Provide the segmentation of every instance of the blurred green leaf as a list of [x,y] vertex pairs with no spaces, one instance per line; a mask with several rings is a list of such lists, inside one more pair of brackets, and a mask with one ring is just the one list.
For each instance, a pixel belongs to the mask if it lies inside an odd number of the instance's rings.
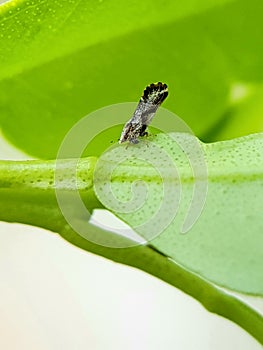
[[[262,111],[262,57],[263,51],[261,43],[262,23],[262,0],[245,1],[217,0],[212,2],[207,0],[182,2],[166,1],[160,2],[134,0],[126,3],[117,0],[103,1],[29,1],[20,0],[8,2],[0,7],[0,119],[3,132],[14,144],[37,157],[54,158],[65,134],[76,121],[90,112],[106,105],[128,101],[137,101],[143,88],[150,82],[161,80],[168,83],[171,95],[164,106],[181,116],[199,137],[207,139],[227,138],[262,130],[262,114],[252,112],[248,123],[242,124],[242,107],[247,95],[248,87],[255,91],[255,99],[248,97],[245,109],[249,115],[255,104]],[[245,92],[238,99],[235,93],[237,86],[243,86]]]

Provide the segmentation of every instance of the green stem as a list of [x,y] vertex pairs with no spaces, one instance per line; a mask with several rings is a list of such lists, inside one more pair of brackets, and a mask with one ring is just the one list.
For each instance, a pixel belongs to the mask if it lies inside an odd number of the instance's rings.
[[[95,244],[87,240],[72,230],[63,217],[57,204],[55,190],[55,183],[54,178],[56,165],[55,161],[26,161],[20,162],[0,161],[0,221],[17,222],[42,227],[58,233],[68,241],[77,246],[88,251],[120,263],[135,267],[153,275],[180,289],[200,302],[208,310],[224,317],[236,323],[263,344],[263,317],[244,302],[232,295],[228,294],[215,285],[173,261],[159,252],[150,245],[146,246],[135,246],[127,248],[111,248]],[[94,167],[96,160],[95,158],[80,159],[77,172],[78,188],[85,205],[90,209],[102,207],[94,194],[92,180]],[[60,160],[59,167],[62,181],[56,184],[59,191],[65,191],[69,193],[75,189],[72,180],[72,160]],[[90,225],[90,230],[96,234],[105,235],[105,237],[111,237],[122,242],[123,238],[94,226]]]

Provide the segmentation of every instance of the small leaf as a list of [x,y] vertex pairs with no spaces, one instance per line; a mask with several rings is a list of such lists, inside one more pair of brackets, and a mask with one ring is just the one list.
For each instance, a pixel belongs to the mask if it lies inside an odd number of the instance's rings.
[[[159,134],[152,142],[146,141],[129,148],[130,152],[121,147],[106,152],[98,162],[95,171],[95,190],[102,204],[127,223],[147,240],[152,239],[151,245],[179,264],[213,282],[221,286],[241,292],[263,296],[263,277],[262,273],[263,257],[263,219],[262,215],[263,201],[263,134],[257,134],[229,141],[207,144],[200,144],[194,136],[179,133],[169,135]],[[198,159],[193,157],[198,144],[201,146],[205,163],[202,163],[202,154]],[[187,232],[183,234],[187,216],[190,212],[190,223],[188,222]],[[193,192],[200,186],[198,192]],[[154,147],[149,145],[154,142]]]

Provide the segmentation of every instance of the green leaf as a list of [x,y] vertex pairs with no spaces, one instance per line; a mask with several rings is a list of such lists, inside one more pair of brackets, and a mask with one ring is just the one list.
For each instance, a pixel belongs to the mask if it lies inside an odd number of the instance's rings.
[[[14,144],[37,157],[54,158],[65,134],[76,121],[90,112],[106,105],[127,101],[137,101],[144,86],[153,81],[163,80],[169,84],[170,96],[165,106],[182,117],[202,139],[215,139],[221,137],[230,137],[262,130],[259,113],[250,113],[255,100],[247,100],[246,113],[250,114],[249,124],[243,125],[235,120],[240,111],[232,107],[246,100],[248,87],[255,91],[258,107],[262,109],[262,45],[260,45],[262,28],[262,0],[244,1],[217,0],[212,2],[207,0],[182,2],[169,1],[159,2],[134,0],[126,3],[117,0],[103,1],[21,1],[8,2],[0,7],[0,118],[3,132]],[[240,84],[245,92],[237,102],[235,91]]]
[[[200,144],[205,163],[202,159],[202,153],[194,153],[198,145],[195,137],[187,134],[180,133],[171,135],[160,134],[152,140],[154,147],[148,146],[152,143],[147,140],[127,149],[121,147],[105,152],[95,169],[95,189],[100,202],[148,240],[153,239],[150,244],[163,254],[188,269],[221,286],[241,292],[263,296],[263,277],[262,273],[263,257],[263,220],[262,216],[263,200],[263,134],[257,134],[229,141],[209,144]],[[182,234],[189,212],[191,221],[186,233]],[[197,197],[193,198],[194,190],[201,185]]]

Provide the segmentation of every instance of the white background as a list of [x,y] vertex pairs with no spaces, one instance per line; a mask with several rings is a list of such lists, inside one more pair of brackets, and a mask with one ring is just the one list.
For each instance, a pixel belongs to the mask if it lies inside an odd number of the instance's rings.
[[[208,312],[196,301],[175,288],[143,272],[91,254],[75,247],[53,233],[39,228],[18,224],[0,223],[0,349],[13,350],[50,349],[80,350],[84,349],[97,350],[141,350],[177,349],[184,350],[215,350],[220,349],[257,350],[263,348],[250,335],[231,322]],[[17,150],[0,138],[0,159],[28,159],[29,157]],[[255,299],[246,298],[250,301],[262,307],[263,303]]]

